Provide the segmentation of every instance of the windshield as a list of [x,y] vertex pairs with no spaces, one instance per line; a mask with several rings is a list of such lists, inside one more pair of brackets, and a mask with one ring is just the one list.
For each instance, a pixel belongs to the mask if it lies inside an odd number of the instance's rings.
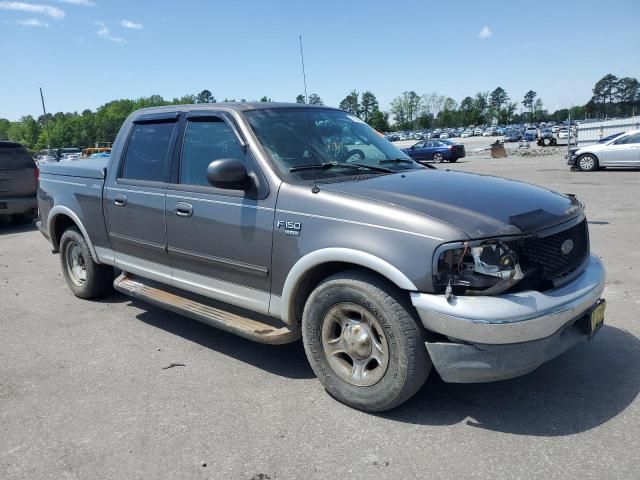
[[[422,167],[357,117],[345,112],[335,110],[292,108],[278,108],[245,112],[245,116],[261,144],[282,176],[291,180],[321,180],[338,176],[367,174],[378,175]],[[318,168],[305,169],[314,166]]]

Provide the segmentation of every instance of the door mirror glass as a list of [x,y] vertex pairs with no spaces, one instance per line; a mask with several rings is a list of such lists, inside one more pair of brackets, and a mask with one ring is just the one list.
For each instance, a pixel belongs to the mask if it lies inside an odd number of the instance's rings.
[[218,188],[242,190],[246,190],[249,183],[249,179],[247,170],[245,166],[239,159],[231,158],[216,159],[208,165],[206,173],[209,184]]

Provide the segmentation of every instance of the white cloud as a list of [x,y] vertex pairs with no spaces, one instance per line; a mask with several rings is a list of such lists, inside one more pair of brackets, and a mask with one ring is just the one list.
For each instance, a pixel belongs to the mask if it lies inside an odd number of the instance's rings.
[[96,33],[98,36],[106,40],[118,43],[126,43],[126,40],[120,37],[112,36],[108,27],[103,25]]
[[139,30],[143,29],[144,27],[142,23],[136,23],[132,21],[126,19],[122,19],[124,20],[121,20],[120,25],[125,28]]
[[90,0],[54,0],[61,3],[65,3],[74,5],[83,6],[94,6],[97,4],[96,3]]
[[49,28],[49,24],[45,22],[40,21],[39,19],[31,18],[29,19],[21,20],[17,20],[16,23],[23,26],[34,27],[40,27]]
[[62,20],[65,16],[65,12],[58,8],[46,5],[34,4],[22,2],[6,1],[0,1],[0,9],[20,11],[32,13],[42,14],[50,17],[56,20]]
[[492,32],[489,27],[485,25],[481,30],[478,35],[480,39],[486,39],[492,36]]

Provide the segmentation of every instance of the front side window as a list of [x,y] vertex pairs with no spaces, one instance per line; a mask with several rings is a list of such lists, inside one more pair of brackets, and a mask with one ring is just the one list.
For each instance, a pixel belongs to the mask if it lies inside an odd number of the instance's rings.
[[147,123],[135,124],[129,141],[120,178],[133,180],[156,181],[162,182],[166,180],[171,158],[173,133],[176,126],[176,122],[164,122],[162,123]]
[[209,186],[206,173],[208,165],[215,160],[226,158],[244,159],[243,150],[229,125],[221,119],[213,117],[202,120],[188,121],[183,142],[180,170],[180,184]]
[[390,173],[423,167],[413,161],[404,153],[358,118],[345,112],[325,109],[280,108],[278,109],[262,109],[248,112],[244,114],[258,139],[268,154],[277,170],[286,178],[293,180],[311,180],[358,174],[379,174]]
[[640,133],[636,133],[638,134],[634,134],[626,136],[615,141],[616,146],[617,145],[623,145],[640,143]]

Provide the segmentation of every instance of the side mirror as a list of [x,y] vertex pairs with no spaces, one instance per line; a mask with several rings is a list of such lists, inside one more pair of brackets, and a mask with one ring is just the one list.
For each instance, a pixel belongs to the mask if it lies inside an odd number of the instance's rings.
[[240,160],[232,158],[225,158],[212,161],[207,168],[207,179],[210,185],[218,188],[229,189],[243,190],[247,189],[249,177],[245,166]]

